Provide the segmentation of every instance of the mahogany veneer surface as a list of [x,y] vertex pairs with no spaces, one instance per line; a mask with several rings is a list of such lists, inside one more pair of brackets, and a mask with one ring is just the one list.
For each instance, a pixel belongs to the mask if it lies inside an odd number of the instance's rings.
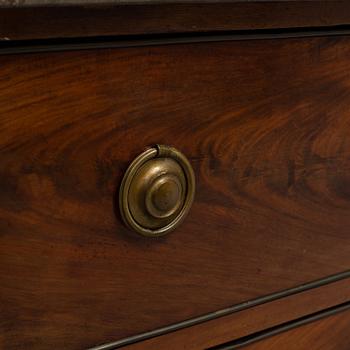
[[[0,346],[7,349],[26,348],[45,349],[49,348],[79,349],[115,340],[230,306],[349,269],[350,263],[350,137],[350,37],[321,37],[317,38],[231,42],[0,56]],[[164,238],[154,240],[138,237],[123,226],[114,200],[123,174],[130,162],[147,146],[157,143],[175,146],[190,159],[196,174],[197,192],[193,208],[182,226]]]

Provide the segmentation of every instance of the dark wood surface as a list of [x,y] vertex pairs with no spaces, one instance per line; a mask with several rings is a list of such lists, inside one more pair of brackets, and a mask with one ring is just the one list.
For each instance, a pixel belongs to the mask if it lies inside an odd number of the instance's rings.
[[288,331],[254,343],[238,349],[255,350],[278,350],[282,349],[289,350],[307,350],[311,349],[316,350],[348,350],[350,346],[349,330],[350,326],[350,311],[346,311],[333,315]]
[[[349,269],[350,265],[350,186],[350,60],[350,37],[229,42],[74,52],[0,56],[0,306],[1,345],[7,349],[26,348],[45,349],[49,348],[80,349],[129,336],[204,314]],[[129,163],[147,146],[157,143],[174,145],[191,160],[197,179],[197,193],[192,210],[181,227],[164,238],[152,240],[135,236],[122,225],[114,199],[122,176]]]
[[[156,349],[179,350],[197,350],[206,349],[241,338],[260,331],[266,330],[267,328],[274,327],[286,322],[315,313],[350,300],[350,279],[346,279],[317,288],[306,291],[300,293],[263,304],[200,324],[130,345],[124,348],[126,350],[152,350]],[[279,349],[286,349],[282,345]],[[340,334],[343,329],[336,334]],[[349,334],[346,331],[344,335]],[[308,349],[315,349],[311,347]]]
[[8,0],[3,0],[0,4],[9,4],[9,8],[0,8],[0,39],[7,41],[14,40],[108,36],[115,35],[133,35],[156,34],[212,32],[242,30],[335,26],[350,24],[350,2],[333,0],[313,1],[260,1],[206,2],[161,4],[157,3],[120,6],[101,6],[96,5],[82,6],[56,6],[29,8],[24,6],[27,2]]

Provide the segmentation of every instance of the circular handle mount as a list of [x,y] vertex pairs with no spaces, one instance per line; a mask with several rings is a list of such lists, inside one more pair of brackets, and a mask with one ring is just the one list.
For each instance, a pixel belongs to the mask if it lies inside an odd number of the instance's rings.
[[183,220],[187,214],[192,204],[195,191],[195,180],[192,168],[186,157],[176,149],[168,146],[158,145],[147,150],[138,156],[130,165],[125,174],[121,184],[119,196],[119,204],[122,217],[127,226],[143,236],[154,237],[161,236],[176,228]]

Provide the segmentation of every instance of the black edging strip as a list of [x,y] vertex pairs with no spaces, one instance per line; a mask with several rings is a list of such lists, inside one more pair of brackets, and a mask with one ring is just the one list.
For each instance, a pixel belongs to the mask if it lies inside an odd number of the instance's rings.
[[189,33],[171,34],[119,36],[83,38],[71,38],[59,39],[10,41],[4,40],[0,41],[0,55],[24,53],[49,52],[80,50],[96,49],[117,48],[137,47],[163,45],[209,42],[237,41],[246,40],[279,39],[290,38],[332,36],[350,35],[350,25],[339,25],[341,26],[310,28],[306,27],[289,29],[270,29],[231,31],[229,32],[221,31],[209,33]]
[[190,319],[154,330],[119,340],[114,342],[91,348],[88,350],[112,350],[127,345],[175,331],[211,320],[262,304],[305,291],[311,289],[319,287],[346,278],[350,278],[350,270],[305,284],[299,286],[275,293],[249,301],[224,309],[201,316]]
[[277,326],[273,327],[267,329],[238,339],[234,341],[229,342],[216,346],[206,349],[209,350],[232,350],[239,349],[246,346],[256,342],[270,337],[293,329],[310,323],[321,319],[350,309],[350,301],[345,303],[341,304],[313,314],[299,318],[295,320],[287,322]]

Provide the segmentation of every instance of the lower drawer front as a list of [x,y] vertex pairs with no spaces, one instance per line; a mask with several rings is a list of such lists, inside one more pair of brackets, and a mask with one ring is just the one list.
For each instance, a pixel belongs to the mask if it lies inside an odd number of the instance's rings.
[[[341,304],[341,310],[345,309],[350,298],[350,278],[347,278],[315,288],[307,290],[241,310],[237,310],[223,317],[219,317],[171,332],[145,340],[133,343],[123,348],[123,350],[152,350],[156,349],[177,350],[201,350],[206,349],[215,350],[234,349],[252,344],[272,335],[307,323],[339,311]],[[347,335],[346,331],[341,326],[337,333]],[[314,350],[319,348],[310,347],[310,350]]]
[[[320,37],[310,38],[239,41],[19,55],[0,56],[0,276],[0,344],[8,349],[21,347],[79,349],[123,338],[224,308],[347,270],[350,266],[350,88],[350,37]],[[116,198],[119,184],[130,161],[146,147],[157,143],[175,146],[188,157],[195,171],[197,190],[193,206],[185,222],[175,231],[164,237],[152,240],[135,235],[122,225]]]
[[[229,345],[217,348],[217,350],[232,350],[236,349],[255,350],[278,350],[282,349],[289,350],[308,350],[312,349],[323,350],[348,350],[350,347],[349,331],[350,319],[350,311],[344,311],[318,320],[313,322],[267,338],[259,341],[253,337],[246,343],[252,342],[250,345],[244,346],[244,342],[234,345]],[[293,324],[290,325],[292,328]]]

